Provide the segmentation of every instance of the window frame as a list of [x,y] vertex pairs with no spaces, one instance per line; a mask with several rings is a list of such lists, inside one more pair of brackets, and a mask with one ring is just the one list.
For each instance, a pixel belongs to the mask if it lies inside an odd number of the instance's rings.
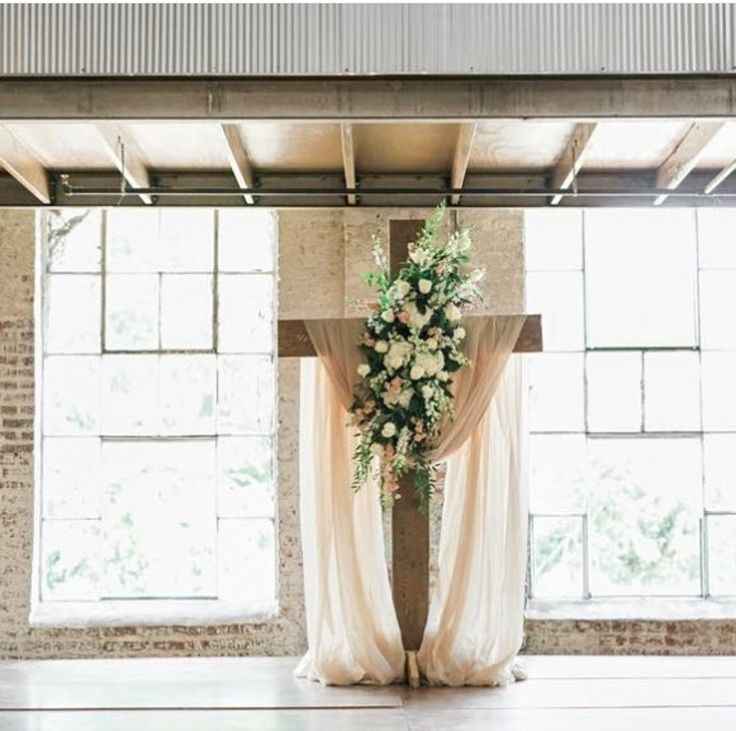
[[[221,210],[205,207],[212,216],[213,236],[212,269],[199,274],[212,278],[212,343],[210,348],[161,348],[161,290],[164,276],[183,272],[156,271],[159,287],[158,334],[159,349],[121,350],[106,348],[105,336],[106,304],[105,297],[106,277],[107,209],[100,211],[100,266],[96,273],[71,271],[51,272],[49,265],[48,254],[49,210],[37,211],[35,223],[34,282],[34,448],[33,452],[34,496],[31,588],[29,622],[32,626],[74,627],[178,624],[188,626],[201,626],[213,624],[262,622],[280,617],[279,574],[278,466],[278,358],[276,350],[278,315],[278,235],[273,221],[271,260],[269,267],[234,271],[229,267],[221,268],[219,250]],[[221,520],[241,520],[268,521],[272,524],[274,597],[268,600],[226,599],[219,596],[156,598],[140,597],[87,600],[43,600],[41,588],[43,577],[43,444],[45,437],[43,425],[45,344],[47,325],[47,283],[49,274],[71,275],[85,274],[98,277],[100,282],[100,350],[92,355],[102,364],[104,356],[120,354],[141,355],[194,354],[198,355],[271,357],[273,365],[274,404],[271,432],[261,438],[272,440],[271,463],[273,479],[273,513],[269,516],[222,517],[215,506],[216,537]],[[272,352],[219,352],[219,280],[219,276],[269,276],[272,288]],[[191,436],[161,433],[136,438],[175,441],[190,438],[211,440],[217,448],[219,438],[232,436],[216,425],[212,434]],[[95,432],[93,438],[117,443],[131,441],[130,435],[110,436]],[[214,570],[219,575],[220,561],[215,553]],[[88,211],[94,216],[94,209],[80,208],[71,210]],[[216,494],[218,487],[215,481],[211,487]],[[276,216],[270,209],[265,213]]]

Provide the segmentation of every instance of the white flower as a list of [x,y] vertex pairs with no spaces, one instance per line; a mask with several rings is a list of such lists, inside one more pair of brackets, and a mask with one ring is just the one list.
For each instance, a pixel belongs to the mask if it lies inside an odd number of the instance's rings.
[[425,252],[419,248],[415,248],[410,255],[410,260],[419,266],[423,266],[426,260]]
[[414,359],[414,365],[419,367],[427,375],[431,377],[435,375],[443,368],[445,363],[443,353],[440,351],[436,351],[432,353],[425,352],[417,354]]
[[421,313],[414,302],[408,302],[405,307],[405,311],[409,314],[409,327],[413,330],[418,331],[428,324],[434,314],[434,310],[430,307],[426,308],[424,313]]
[[441,382],[445,382],[449,379],[449,375],[446,371],[442,370],[436,374],[436,378]]
[[373,455],[379,457],[383,455],[384,449],[383,445],[377,442],[371,443],[370,451]]
[[394,321],[395,315],[392,309],[387,309],[381,313],[381,317],[385,322],[390,323]]
[[420,279],[418,283],[418,289],[420,293],[424,294],[428,294],[431,290],[433,285],[431,281],[426,279]]
[[438,346],[438,341],[434,338],[430,338],[426,340],[426,345],[429,350],[432,351],[436,350]]
[[428,400],[433,396],[434,390],[428,383],[422,386],[421,392],[423,397]]
[[382,354],[387,352],[389,348],[388,343],[383,340],[378,340],[373,347],[375,351]]
[[448,320],[452,322],[460,319],[461,313],[458,307],[454,303],[450,303],[445,307],[444,312]]
[[413,393],[413,389],[404,389],[398,398],[398,405],[405,409],[409,407]]
[[362,364],[358,366],[357,371],[358,375],[364,378],[370,373],[370,366],[367,364]]
[[411,287],[409,283],[403,280],[399,280],[395,285],[398,294],[401,299],[407,296],[411,289]]
[[382,428],[381,435],[385,438],[389,438],[393,437],[396,433],[396,425],[392,422],[386,422]]
[[461,341],[465,338],[466,334],[466,330],[462,327],[458,327],[454,332],[453,337],[453,339],[457,341]]
[[392,342],[384,359],[384,363],[386,367],[392,370],[397,370],[402,367],[413,348],[411,344],[405,341],[396,341]]
[[421,378],[425,375],[425,370],[422,366],[418,365],[413,365],[410,371],[410,378],[413,380],[417,380]]

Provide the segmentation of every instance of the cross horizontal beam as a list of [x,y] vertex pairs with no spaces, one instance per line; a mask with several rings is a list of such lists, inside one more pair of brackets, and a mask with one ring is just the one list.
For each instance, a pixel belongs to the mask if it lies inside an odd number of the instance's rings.
[[[313,357],[317,355],[306,328],[305,320],[278,320],[278,357]],[[516,353],[541,352],[543,344],[541,315],[535,314],[529,314],[526,318],[514,349]],[[364,318],[350,318],[356,322],[364,322]],[[329,320],[333,323],[337,320]]]
[[619,77],[614,76],[525,78],[521,77],[431,78],[236,78],[34,79],[0,79],[0,121],[47,120],[131,121],[136,120],[210,120],[223,122],[245,120],[323,120],[327,121],[400,120],[451,121],[530,118],[587,120],[639,118],[728,118],[736,115],[736,79],[732,76]]

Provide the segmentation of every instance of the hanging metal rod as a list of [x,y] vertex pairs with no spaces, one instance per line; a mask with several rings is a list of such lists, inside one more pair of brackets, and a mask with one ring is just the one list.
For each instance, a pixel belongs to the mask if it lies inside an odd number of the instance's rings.
[[446,197],[454,195],[465,197],[479,196],[509,198],[523,197],[528,198],[544,198],[554,196],[571,197],[656,198],[663,195],[674,198],[707,199],[736,198],[736,191],[730,192],[707,193],[703,191],[691,191],[654,189],[642,190],[579,189],[575,191],[568,189],[530,188],[454,188],[450,187],[429,189],[425,188],[382,187],[370,188],[239,188],[205,187],[176,188],[158,187],[135,188],[127,187],[122,192],[119,188],[75,186],[63,183],[65,194],[69,197],[91,197],[108,196],[112,197],[149,195],[173,197],[199,196],[226,197],[240,197],[247,194],[259,197],[305,197],[358,195],[362,197],[375,196]]

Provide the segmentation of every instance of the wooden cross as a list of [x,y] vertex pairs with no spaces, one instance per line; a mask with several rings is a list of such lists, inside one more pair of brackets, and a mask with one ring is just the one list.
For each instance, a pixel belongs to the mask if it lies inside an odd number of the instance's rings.
[[[429,601],[429,515],[418,510],[419,503],[414,486],[414,474],[409,474],[400,480],[401,499],[393,505],[392,516],[392,588],[395,607],[405,650],[412,651],[419,650],[427,618]],[[425,222],[420,220],[390,220],[389,261],[391,277],[395,276],[408,258],[408,244],[416,240]],[[278,326],[278,357],[307,357],[317,355],[303,320],[280,320]],[[534,352],[542,350],[541,315],[528,315],[513,352]]]

